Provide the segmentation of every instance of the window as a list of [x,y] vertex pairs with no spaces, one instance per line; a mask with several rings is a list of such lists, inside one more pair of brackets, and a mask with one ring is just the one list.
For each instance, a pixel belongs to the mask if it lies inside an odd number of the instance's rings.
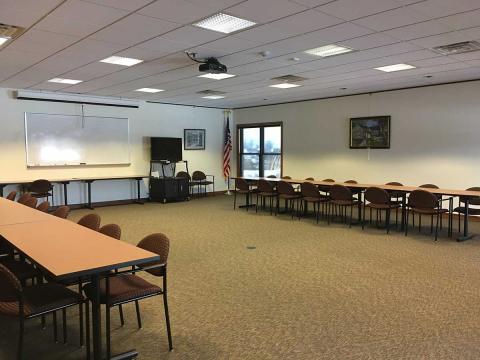
[[238,173],[244,177],[266,177],[272,175],[277,177],[281,177],[282,167],[282,123],[274,123],[276,124],[254,125],[238,125],[238,132]]

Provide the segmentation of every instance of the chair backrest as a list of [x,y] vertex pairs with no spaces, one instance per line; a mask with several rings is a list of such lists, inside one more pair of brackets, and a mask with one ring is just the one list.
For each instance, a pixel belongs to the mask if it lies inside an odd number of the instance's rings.
[[116,224],[109,224],[102,226],[98,231],[103,234],[119,240],[121,239],[121,228]]
[[432,184],[422,184],[424,185],[420,185],[419,188],[424,188],[436,189],[440,188],[436,185]]
[[352,191],[347,187],[343,185],[335,184],[330,187],[330,198],[333,200],[341,200],[352,201],[353,199],[352,195]]
[[296,193],[292,185],[292,184],[289,183],[284,181],[279,181],[277,184],[277,190],[279,194],[293,195],[297,194]]
[[278,178],[274,175],[270,175],[268,176],[267,177],[267,178],[271,178],[275,179]]
[[[161,264],[167,264],[169,252],[169,240],[167,236],[161,233],[155,233],[145,237],[139,242],[137,246],[143,249],[154,253],[160,255],[160,260],[155,262],[150,262],[145,266],[149,266]],[[165,274],[164,269],[156,268],[157,269],[145,270],[149,273],[156,276],[162,276]]]
[[355,180],[348,180],[343,183],[350,184],[357,184],[359,183]]
[[7,195],[6,199],[13,201],[15,200],[17,193],[16,191],[12,191]]
[[31,197],[27,199],[23,204],[24,205],[32,208],[36,208],[36,207],[38,200],[39,199]]
[[272,193],[274,192],[274,188],[272,184],[269,181],[262,179],[257,182],[257,188],[259,192],[263,192]]
[[248,183],[245,179],[237,178],[235,180],[235,188],[241,190],[248,191],[250,188]]
[[98,231],[98,230],[100,226],[101,219],[99,215],[93,213],[83,216],[77,223],[80,225],[89,228],[93,230]]
[[185,171],[181,171],[176,174],[176,177],[181,178],[185,178],[189,180],[191,180],[191,178],[189,174]]
[[195,181],[201,181],[206,179],[206,174],[204,172],[200,171],[194,171],[192,175],[192,180]]
[[309,182],[305,182],[301,184],[301,190],[302,196],[307,197],[309,197],[320,198],[321,196],[317,187],[317,186]]
[[47,201],[42,202],[40,205],[37,206],[37,210],[44,212],[48,212],[48,211],[50,207],[50,203]]
[[417,189],[410,193],[408,200],[408,205],[413,208],[417,208],[432,209],[436,208],[438,205],[438,198],[432,193],[428,191],[424,190]]
[[26,204],[25,203],[28,199],[32,197],[30,193],[25,193],[23,194],[18,198],[17,202],[22,204]]
[[47,193],[52,189],[52,185],[50,181],[45,179],[40,179],[32,182],[29,187],[29,191],[30,191],[34,193]]
[[70,211],[70,209],[68,206],[62,205],[64,206],[60,206],[52,212],[52,215],[56,216],[60,218],[66,219],[67,218]]
[[403,184],[399,182],[389,182],[384,185],[399,186],[403,186]]
[[285,179],[292,179],[291,176],[283,176],[280,178]]
[[333,179],[328,178],[321,181],[325,182],[335,182],[335,180]]
[[308,177],[304,180],[309,181],[314,181],[314,178],[312,177]]
[[[480,197],[469,197],[469,205],[480,205]],[[465,190],[469,191],[480,191],[480,187],[471,187]],[[466,199],[466,197],[460,197],[460,201],[464,203],[465,203]]]
[[12,272],[7,268],[4,265],[0,264],[0,302],[15,302],[19,300],[19,295],[22,290],[22,287],[20,282]]
[[364,197],[365,197],[365,200],[373,204],[390,204],[390,195],[386,190],[376,187],[370,187],[366,189]]

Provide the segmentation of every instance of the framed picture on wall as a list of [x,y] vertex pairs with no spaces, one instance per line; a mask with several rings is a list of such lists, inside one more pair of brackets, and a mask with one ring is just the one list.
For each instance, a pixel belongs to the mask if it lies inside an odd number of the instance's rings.
[[205,139],[206,133],[205,129],[184,129],[184,149],[187,150],[205,150]]
[[373,116],[369,117],[350,118],[350,149],[364,149],[368,148],[375,149],[386,149],[390,148],[390,124],[391,116]]

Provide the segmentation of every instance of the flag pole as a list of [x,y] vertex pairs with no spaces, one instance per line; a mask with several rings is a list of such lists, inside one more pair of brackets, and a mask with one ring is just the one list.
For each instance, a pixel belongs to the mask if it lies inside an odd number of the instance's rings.
[[[231,113],[231,110],[227,109],[226,109],[223,111],[225,120],[224,123],[229,127],[228,121],[229,123],[229,117]],[[227,185],[227,190],[224,194],[229,196],[233,195],[232,194],[230,190],[230,174],[229,174],[226,179]]]

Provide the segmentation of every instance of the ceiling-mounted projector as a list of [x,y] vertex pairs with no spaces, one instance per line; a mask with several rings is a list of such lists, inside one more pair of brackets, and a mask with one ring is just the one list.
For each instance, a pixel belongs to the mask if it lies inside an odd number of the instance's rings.
[[192,53],[186,52],[187,56],[192,60],[202,64],[198,67],[200,72],[215,73],[226,73],[227,71],[227,67],[219,62],[219,60],[213,57],[205,58],[207,59],[201,60],[197,59],[195,53]]

